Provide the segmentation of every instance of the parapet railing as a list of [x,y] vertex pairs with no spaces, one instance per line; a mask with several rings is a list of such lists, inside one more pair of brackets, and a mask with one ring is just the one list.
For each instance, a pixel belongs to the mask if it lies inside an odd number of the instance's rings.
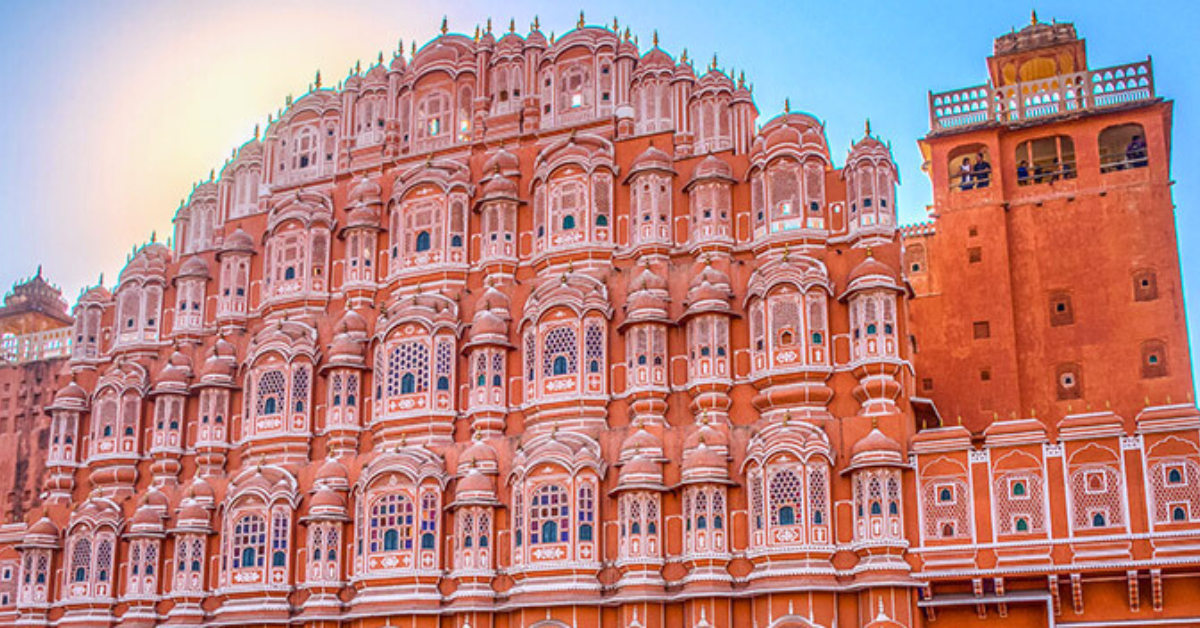
[[999,87],[986,84],[929,94],[931,132],[963,129],[992,123],[1013,124],[1126,104],[1155,98],[1151,58],[1143,61],[1057,76]]
[[16,364],[67,357],[71,354],[72,329],[68,326],[63,328],[20,335],[8,334],[0,337],[0,363]]

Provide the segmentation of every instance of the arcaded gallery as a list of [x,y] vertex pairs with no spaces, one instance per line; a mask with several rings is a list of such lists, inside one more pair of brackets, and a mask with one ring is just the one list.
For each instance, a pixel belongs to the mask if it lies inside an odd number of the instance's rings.
[[929,93],[929,134],[918,140],[928,178],[934,198],[926,223],[898,225],[896,168],[890,143],[867,126],[850,146],[829,146],[820,118],[756,101],[746,78],[707,60],[640,45],[618,25],[579,25],[558,37],[513,25],[464,36],[448,32],[323,84],[320,75],[186,196],[170,238],[135,248],[117,281],[88,288],[71,308],[41,275],[15,289],[1,310],[4,410],[10,395],[42,430],[41,442],[0,463],[8,521],[0,529],[0,625],[79,628],[185,625],[332,628],[739,628],[1194,625],[1200,585],[1200,414],[1194,401],[1171,186],[1172,102],[1156,93],[1151,59],[1096,69],[1073,25],[1037,20],[997,38],[976,86]]

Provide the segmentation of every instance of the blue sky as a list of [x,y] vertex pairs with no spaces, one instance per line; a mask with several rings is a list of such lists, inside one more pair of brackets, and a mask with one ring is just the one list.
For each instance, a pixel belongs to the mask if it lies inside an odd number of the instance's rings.
[[765,120],[782,110],[785,101],[824,120],[837,162],[870,117],[873,131],[891,142],[901,170],[900,206],[903,222],[922,220],[931,197],[915,141],[928,131],[927,92],[982,83],[993,37],[1028,23],[1030,8],[1044,20],[1072,21],[1087,40],[1090,65],[1100,67],[1153,56],[1157,94],[1176,101],[1173,152],[1174,191],[1191,337],[1200,336],[1200,254],[1200,218],[1194,210],[1200,200],[1200,151],[1185,139],[1200,137],[1195,109],[1200,100],[1200,47],[1194,38],[1200,2],[1039,2],[1035,4],[947,2],[581,2],[417,2],[386,0],[335,3],[316,0],[179,2],[114,0],[105,2],[12,2],[0,4],[0,73],[9,84],[0,107],[0,214],[0,282],[6,286],[33,273],[39,262],[71,301],[103,271],[110,285],[133,245],[170,232],[170,219],[182,197],[291,94],[301,94],[318,68],[332,84],[356,62],[395,48],[397,39],[428,41],[446,14],[451,30],[468,33],[492,16],[495,29],[504,30],[512,17],[523,30],[537,14],[545,32],[572,29],[582,7],[589,23],[610,24],[615,16],[648,46],[657,29],[662,47],[677,56],[683,47],[702,66],[717,52],[720,66],[746,72]]

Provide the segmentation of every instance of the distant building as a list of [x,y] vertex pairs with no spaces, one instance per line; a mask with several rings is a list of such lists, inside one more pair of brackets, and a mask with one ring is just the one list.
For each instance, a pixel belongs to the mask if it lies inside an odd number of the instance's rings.
[[[26,511],[40,504],[51,416],[44,410],[57,389],[57,377],[69,353],[72,320],[59,290],[44,280],[40,268],[34,277],[13,287],[0,308],[0,453],[0,524],[22,522]],[[0,589],[4,581],[0,562]]]
[[274,625],[443,628],[904,626],[1198,621],[1188,596],[1200,582],[1200,425],[1191,386],[1169,180],[1171,104],[1155,96],[1150,61],[1091,71],[1072,25],[1037,23],[997,40],[988,84],[931,96],[931,133],[921,141],[936,194],[931,223],[898,227],[892,151],[868,129],[837,165],[819,119],[787,110],[762,124],[746,82],[707,67],[582,22],[564,36],[443,33],[422,48],[355,71],[333,90],[314,83],[179,208],[172,245],[150,243],[133,254],[114,289],[90,288],[75,305],[69,364],[51,401],[52,427],[43,449],[45,501],[0,533],[0,565],[20,564],[2,620],[27,626]]

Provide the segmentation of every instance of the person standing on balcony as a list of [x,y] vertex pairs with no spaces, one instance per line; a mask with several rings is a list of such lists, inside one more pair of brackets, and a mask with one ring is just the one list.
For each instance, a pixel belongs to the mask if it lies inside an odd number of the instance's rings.
[[969,190],[973,188],[972,174],[973,168],[969,157],[964,157],[959,170],[960,181],[959,185],[961,190]]
[[1142,136],[1136,134],[1131,140],[1126,149],[1126,160],[1128,167],[1133,168],[1144,167],[1146,164],[1146,143]]
[[991,169],[990,164],[986,159],[983,152],[978,152],[972,175],[975,188],[987,188],[990,182],[990,173]]

